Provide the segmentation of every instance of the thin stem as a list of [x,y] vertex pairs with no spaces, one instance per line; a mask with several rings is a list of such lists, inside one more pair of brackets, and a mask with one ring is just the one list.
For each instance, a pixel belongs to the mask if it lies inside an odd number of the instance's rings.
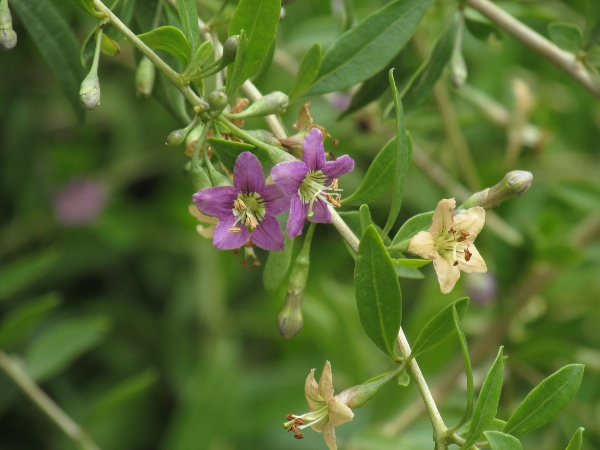
[[88,434],[63,411],[29,376],[10,356],[0,349],[0,367],[21,389],[38,408],[42,411],[76,444],[83,450],[101,450]]
[[574,54],[564,51],[542,36],[522,23],[488,0],[468,0],[466,4],[475,9],[526,45],[549,60],[566,73],[578,82],[596,97],[600,99],[600,86],[594,80],[590,74]]
[[332,218],[332,224],[355,253],[358,253],[359,240],[333,207],[329,204],[329,210],[331,214]]

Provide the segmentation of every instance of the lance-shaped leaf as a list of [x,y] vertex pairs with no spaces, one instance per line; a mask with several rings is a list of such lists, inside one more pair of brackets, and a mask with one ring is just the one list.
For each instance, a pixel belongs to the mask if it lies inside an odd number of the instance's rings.
[[585,428],[581,427],[576,430],[576,431],[569,443],[566,449],[567,450],[581,450],[582,444],[582,436],[584,429]]
[[198,21],[198,17],[195,0],[176,0],[177,5],[180,18],[186,39],[189,44],[188,49],[187,58],[191,59],[200,45]]
[[311,85],[316,77],[321,63],[322,54],[321,53],[321,45],[318,43],[314,43],[308,50],[301,61],[295,83],[289,94],[290,100],[294,100],[307,90]]
[[477,438],[483,431],[487,430],[492,423],[496,415],[503,383],[504,369],[504,360],[502,352],[502,348],[500,348],[496,359],[486,377],[483,384],[474,410],[466,440],[460,449],[465,450],[475,443]]
[[239,33],[238,45],[234,64],[229,66],[227,70],[227,78],[226,93],[229,99],[233,99],[234,95],[245,80],[242,76],[242,74],[245,64],[247,53],[248,40],[243,29]]
[[522,446],[519,440],[513,436],[504,433],[499,431],[485,431],[484,434],[490,444],[490,450],[522,450]]
[[402,314],[402,302],[400,286],[393,264],[375,227],[371,224],[366,230],[360,242],[354,272],[356,300],[360,321],[367,336],[383,351],[397,360],[394,350],[396,337],[400,327]]
[[397,259],[393,259],[393,263],[397,266],[405,268],[418,268],[426,265],[432,262],[432,260],[416,259],[399,258]]
[[231,172],[233,172],[235,162],[240,154],[246,151],[249,151],[257,155],[262,164],[268,161],[268,156],[261,150],[250,144],[232,141],[216,138],[209,138],[207,141],[223,165]]
[[294,240],[287,237],[287,235],[284,235],[284,247],[283,251],[274,251],[269,253],[263,274],[263,282],[266,292],[271,293],[275,292],[280,285],[281,285],[290,266]]
[[447,306],[435,316],[425,325],[412,346],[411,356],[415,357],[439,342],[443,339],[455,329],[452,313],[453,306],[455,306],[460,320],[464,316],[470,299],[466,297],[458,300],[452,304]]
[[229,36],[240,34],[241,30],[244,30],[248,39],[248,47],[245,62],[241,74],[241,79],[242,83],[254,73],[258,68],[263,60],[267,55],[275,37],[280,17],[281,5],[281,0],[240,0],[231,20],[229,28]]
[[421,231],[429,230],[431,225],[434,212],[429,212],[416,215],[406,221],[401,227],[392,241],[392,246],[397,246],[403,243],[407,246],[411,238]]
[[33,255],[24,256],[16,261],[4,266],[0,267],[0,301],[6,300],[12,296],[26,289],[39,280],[44,278],[56,265],[60,255],[55,250],[46,250]]
[[408,41],[419,23],[431,5],[432,0],[395,0],[369,15],[355,27],[341,35],[324,54],[322,64],[313,87],[305,95],[315,95],[344,89],[369,78],[384,68]]
[[473,412],[474,390],[474,385],[472,369],[472,365],[470,359],[466,337],[460,325],[460,320],[456,305],[452,305],[452,315],[454,326],[457,332],[465,369],[465,375],[467,387],[467,400],[464,414],[457,427],[465,423],[470,420]]
[[543,381],[529,393],[525,399],[513,413],[507,422],[504,432],[517,436],[520,436],[539,428],[553,420],[565,408],[575,395],[579,388],[584,370],[584,365],[575,364],[564,367]]
[[191,53],[190,46],[181,30],[172,26],[163,26],[154,29],[149,32],[138,35],[138,38],[152,49],[166,51],[177,58],[185,68]]
[[374,224],[371,217],[370,211],[368,205],[364,204],[360,206],[359,212],[360,228],[360,232],[361,238],[369,226]]

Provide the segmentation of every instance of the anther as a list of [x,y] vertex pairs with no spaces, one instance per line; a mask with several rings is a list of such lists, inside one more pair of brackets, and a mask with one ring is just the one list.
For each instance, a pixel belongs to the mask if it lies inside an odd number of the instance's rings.
[[238,233],[242,230],[240,228],[236,227],[231,227],[233,228],[229,228],[227,232]]
[[326,197],[329,203],[336,207],[341,207],[341,204],[337,201],[334,198],[329,192],[328,194],[327,192]]
[[295,434],[294,437],[294,438],[299,439],[303,439],[304,437],[305,436],[301,433],[299,432]]
[[237,211],[241,213],[246,207],[245,203],[240,199],[239,198],[234,201],[234,207]]
[[305,423],[304,419],[300,418],[295,418],[294,420],[295,424],[301,425],[305,424]]
[[464,251],[465,257],[465,261],[469,262],[472,256],[472,252],[469,251],[468,246]]

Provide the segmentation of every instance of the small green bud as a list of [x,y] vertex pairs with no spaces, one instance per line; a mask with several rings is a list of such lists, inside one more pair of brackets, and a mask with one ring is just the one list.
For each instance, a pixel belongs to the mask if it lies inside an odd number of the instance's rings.
[[152,62],[145,56],[143,56],[137,68],[135,76],[135,82],[138,96],[147,97],[151,95],[155,81],[156,75],[156,68]]
[[10,50],[14,48],[17,43],[17,36],[16,32],[12,29],[12,17],[9,9],[7,0],[0,0],[0,49],[5,50]]
[[242,112],[235,114],[227,114],[226,117],[232,119],[244,119],[252,117],[260,117],[273,114],[281,114],[285,111],[289,103],[289,99],[287,95],[281,92],[277,91],[260,98]]
[[100,104],[100,86],[99,79],[95,70],[93,68],[83,81],[80,88],[79,95],[79,100],[81,105],[86,109],[91,110]]
[[189,170],[187,174],[190,178],[193,187],[196,192],[208,187],[213,186],[206,171],[198,164],[194,164],[193,160],[190,165]]
[[450,80],[455,88],[459,88],[463,86],[467,79],[468,71],[462,52],[458,51],[453,54],[451,60],[451,69]]
[[166,140],[165,145],[172,146],[176,146],[181,144],[187,136],[190,131],[195,124],[197,120],[197,116],[194,116],[194,119],[184,128],[172,131],[168,136]]
[[474,194],[456,209],[467,209],[475,206],[479,206],[488,209],[495,207],[506,201],[524,194],[531,186],[533,175],[527,171],[516,170],[507,173],[499,183],[492,187]]
[[278,317],[278,326],[280,335],[285,339],[289,339],[295,336],[301,329],[303,324],[302,309],[303,291],[296,293],[288,290],[286,297],[284,306]]
[[234,62],[236,57],[239,40],[240,36],[238,35],[233,35],[228,38],[225,42],[223,46],[223,52],[221,62],[219,66],[222,68]]
[[222,112],[225,107],[227,106],[229,101],[227,95],[223,92],[219,90],[215,90],[208,95],[207,101],[210,106],[212,112],[218,113]]
[[103,34],[101,40],[101,52],[108,56],[115,56],[121,52],[120,47],[116,41],[115,41],[104,33]]

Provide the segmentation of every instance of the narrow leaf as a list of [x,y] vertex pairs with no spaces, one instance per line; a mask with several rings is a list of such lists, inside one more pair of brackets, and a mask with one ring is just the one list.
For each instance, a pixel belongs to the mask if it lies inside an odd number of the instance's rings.
[[273,251],[269,253],[263,274],[263,284],[267,293],[274,293],[282,283],[287,273],[291,263],[293,246],[294,240],[287,237],[287,235],[284,235],[284,247],[283,251]]
[[176,0],[180,19],[182,24],[186,40],[189,43],[187,57],[189,59],[195,54],[200,45],[199,29],[198,24],[198,17],[195,0]]
[[240,34],[241,30],[244,30],[248,39],[248,45],[247,54],[243,68],[240,75],[241,81],[240,85],[256,71],[267,54],[275,38],[276,32],[280,17],[281,5],[281,0],[240,0],[231,20],[229,28],[229,36]]
[[149,32],[138,35],[138,38],[152,49],[166,51],[177,58],[184,67],[187,65],[191,52],[190,46],[181,30],[172,26],[163,26],[154,29]]
[[360,206],[359,212],[360,228],[360,236],[362,237],[367,229],[370,225],[374,225],[371,216],[370,211],[368,205],[364,204]]
[[407,242],[419,232],[422,231],[429,230],[431,225],[434,212],[429,212],[416,215],[405,222],[401,227],[392,241],[392,246],[397,246],[404,242]]
[[529,393],[525,399],[513,413],[507,422],[505,432],[516,436],[520,436],[539,428],[553,420],[568,404],[578,391],[584,371],[584,365],[574,364],[564,367],[543,381]]
[[223,165],[231,172],[233,172],[236,160],[240,154],[246,151],[249,151],[257,155],[262,162],[269,159],[261,151],[254,146],[250,144],[232,141],[216,138],[209,138],[207,141]]
[[453,303],[447,306],[435,316],[425,325],[415,341],[412,349],[411,356],[415,357],[439,342],[443,339],[455,329],[452,313],[453,306],[455,307],[460,320],[464,315],[469,303],[469,298],[465,297],[460,299]]
[[554,22],[548,25],[548,32],[551,40],[559,47],[569,52],[574,53],[578,52],[583,46],[583,35],[581,30],[576,25],[565,22]]
[[58,253],[53,250],[49,250],[33,255],[26,256],[8,265],[0,267],[0,301],[4,300],[20,292],[48,274],[54,267],[58,259]]
[[581,450],[582,444],[582,436],[584,429],[585,428],[581,427],[576,430],[576,431],[569,443],[566,449],[567,450]]
[[290,100],[294,100],[306,91],[311,85],[315,79],[320,68],[322,55],[320,43],[314,43],[308,50],[301,61],[296,79],[296,81],[289,94]]
[[191,67],[191,72],[198,72],[203,64],[208,60],[213,53],[214,49],[214,44],[210,41],[206,41],[201,44],[198,48],[194,56]]
[[585,7],[586,25],[585,30],[585,49],[588,50],[600,40],[600,3],[596,0],[585,0]]
[[431,5],[432,0],[395,0],[369,15],[355,27],[341,35],[324,54],[322,64],[313,87],[305,95],[315,95],[344,89],[369,78],[384,68],[409,40],[417,26]]
[[426,265],[432,262],[431,260],[417,259],[398,258],[400,259],[393,259],[393,263],[397,266],[405,268],[418,268]]
[[473,410],[474,392],[474,386],[472,369],[466,337],[460,325],[460,318],[457,310],[456,305],[452,305],[452,316],[455,328],[458,336],[465,369],[465,375],[467,386],[467,401],[465,411],[463,417],[457,426],[458,427],[471,419]]
[[402,315],[402,301],[400,287],[393,264],[375,227],[371,224],[366,230],[360,242],[355,267],[355,291],[359,318],[365,332],[375,345],[393,358],[397,359],[394,350],[396,337],[400,327]]
[[21,18],[21,22],[38,47],[44,59],[56,77],[62,89],[72,106],[79,120],[83,120],[84,114],[79,102],[79,93],[80,85],[85,76],[78,57],[78,45],[69,25],[64,20],[51,1],[47,0],[22,0],[10,3]]
[[165,75],[158,71],[158,82],[154,85],[153,94],[166,109],[181,123],[186,125],[190,123],[191,119],[186,109],[187,103],[181,92],[177,88]]
[[490,444],[490,450],[522,450],[522,446],[519,440],[513,436],[504,433],[499,431],[485,431],[484,434]]
[[503,383],[504,371],[504,360],[501,347],[495,360],[483,383],[473,414],[466,440],[461,449],[465,450],[475,443],[478,436],[483,432],[489,428],[496,415]]
[[242,72],[246,62],[248,41],[244,29],[239,32],[239,38],[235,61],[234,64],[229,66],[227,70],[227,78],[226,93],[229,99],[233,99],[234,95],[245,80],[242,76]]

